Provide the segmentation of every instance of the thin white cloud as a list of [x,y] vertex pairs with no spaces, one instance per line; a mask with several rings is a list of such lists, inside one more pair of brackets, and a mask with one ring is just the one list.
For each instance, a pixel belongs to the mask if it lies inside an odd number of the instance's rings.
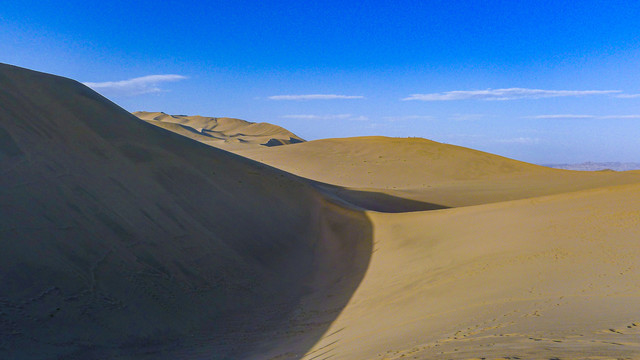
[[545,114],[543,115],[528,116],[524,118],[533,119],[588,119],[595,118],[595,116],[593,115],[575,114]]
[[280,118],[294,119],[311,120],[340,120],[338,119],[346,120],[359,121],[363,121],[370,120],[365,116],[357,116],[350,114],[332,114],[326,115],[304,114],[294,114],[290,115],[284,115]]
[[548,90],[520,88],[507,88],[505,89],[493,89],[465,91],[453,91],[437,93],[419,94],[413,94],[408,97],[401,99],[405,101],[411,100],[428,101],[442,101],[465,100],[473,99],[476,100],[505,100],[528,99],[534,99],[558,97],[574,97],[592,95],[602,95],[620,93],[620,90]]
[[307,94],[305,95],[279,95],[269,96],[268,99],[273,100],[324,100],[345,99],[363,99],[365,96],[342,95],[332,94]]
[[528,116],[524,118],[533,119],[640,119],[640,114],[622,115],[600,115],[578,114],[547,114],[545,115]]
[[640,115],[636,114],[632,115],[610,115],[598,117],[596,118],[609,119],[640,119]]
[[640,94],[620,94],[615,97],[622,98],[640,98]]
[[164,91],[159,86],[160,83],[167,82],[172,82],[186,79],[186,76],[171,74],[165,74],[163,75],[151,75],[120,81],[96,82],[84,82],[83,84],[104,95],[119,96],[132,96],[150,93],[155,93]]
[[405,116],[389,116],[382,118],[389,121],[395,121],[416,120],[434,120],[434,116],[424,115],[409,115]]

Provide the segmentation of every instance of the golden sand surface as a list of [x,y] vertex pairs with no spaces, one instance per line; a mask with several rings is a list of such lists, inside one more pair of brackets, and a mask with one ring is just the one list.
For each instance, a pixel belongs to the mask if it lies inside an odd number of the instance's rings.
[[624,172],[604,171],[589,172],[554,169],[522,162],[467,148],[436,142],[421,138],[392,138],[378,136],[314,140],[303,143],[270,148],[254,147],[233,151],[238,154],[306,178],[347,188],[382,193],[397,197],[430,203],[448,207],[455,207],[481,204],[562,193],[619,184],[628,184],[640,181],[640,171],[628,171]]

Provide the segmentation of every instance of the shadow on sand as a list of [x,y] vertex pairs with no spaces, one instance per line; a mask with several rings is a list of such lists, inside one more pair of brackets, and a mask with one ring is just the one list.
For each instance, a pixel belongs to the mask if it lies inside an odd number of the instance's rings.
[[379,212],[394,213],[424,211],[446,209],[450,207],[442,205],[393,196],[379,192],[351,189],[312,181],[312,185],[324,193],[343,202],[364,210],[370,210]]

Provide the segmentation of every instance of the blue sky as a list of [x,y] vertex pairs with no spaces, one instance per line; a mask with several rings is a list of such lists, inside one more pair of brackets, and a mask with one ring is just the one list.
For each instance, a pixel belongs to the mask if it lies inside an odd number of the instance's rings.
[[0,10],[0,61],[84,81],[127,110],[163,111],[167,113],[233,117],[281,125],[308,139],[367,135],[416,136],[469,147],[535,163],[555,163],[593,161],[640,161],[640,1],[380,1],[358,2],[345,0],[316,2],[286,1],[111,1],[107,2],[26,0],[2,3]]

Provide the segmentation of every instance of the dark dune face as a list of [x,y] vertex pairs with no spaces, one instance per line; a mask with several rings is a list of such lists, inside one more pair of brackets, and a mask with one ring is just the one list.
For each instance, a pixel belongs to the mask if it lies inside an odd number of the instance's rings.
[[[276,350],[280,341],[294,342],[301,353],[311,347],[350,297],[369,264],[371,228],[364,214],[331,204],[307,184],[290,175],[149,125],[75,81],[0,64],[0,358],[175,358],[177,353],[184,357],[241,358]],[[292,335],[286,330],[305,321],[304,313],[320,309],[326,313]]]

